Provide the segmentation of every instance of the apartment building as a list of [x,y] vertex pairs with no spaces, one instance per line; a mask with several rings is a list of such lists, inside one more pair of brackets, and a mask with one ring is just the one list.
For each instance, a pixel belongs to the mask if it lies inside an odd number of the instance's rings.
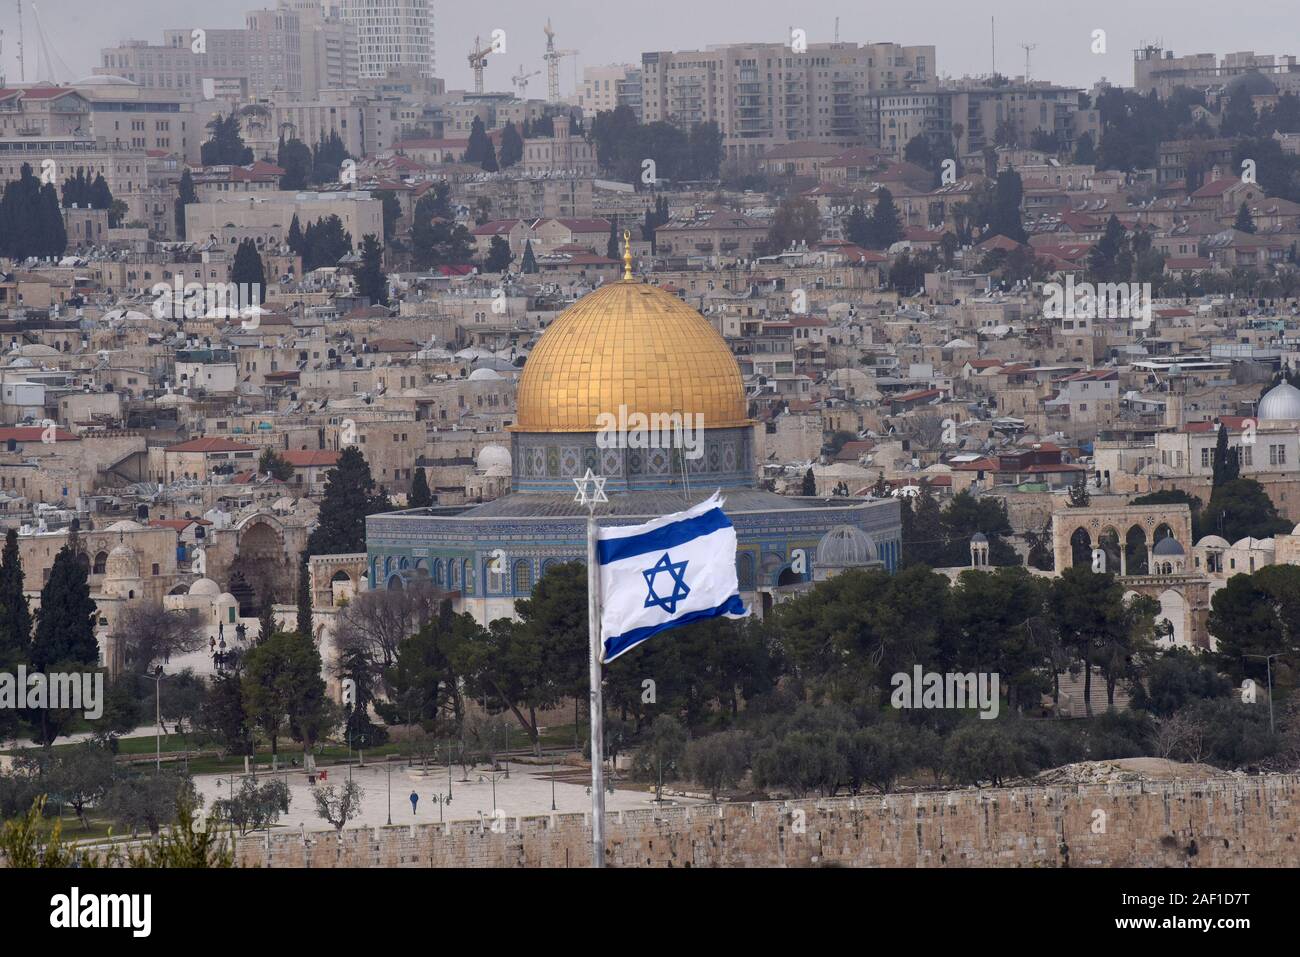
[[423,77],[432,77],[435,69],[433,6],[431,0],[342,0],[339,11],[342,21],[352,25],[356,30],[360,77],[365,78],[381,78],[393,72],[413,68]]
[[865,101],[869,94],[926,87],[935,80],[935,47],[891,44],[830,43],[809,45],[802,53],[780,44],[725,45],[701,51],[649,52],[642,55],[643,122],[668,121],[686,129],[698,122],[717,122],[723,135],[725,152],[729,158],[756,157],[777,143],[811,140],[846,146],[861,145],[869,134]]
[[628,106],[640,119],[642,110],[642,71],[639,65],[615,64],[584,68],[582,83],[577,92],[578,105],[583,111],[585,118],[590,119],[600,112],[612,111],[619,106]]

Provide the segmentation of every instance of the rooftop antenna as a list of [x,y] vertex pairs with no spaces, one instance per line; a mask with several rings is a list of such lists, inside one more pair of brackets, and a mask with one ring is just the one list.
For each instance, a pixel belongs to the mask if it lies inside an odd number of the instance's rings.
[[1021,43],[1020,45],[1025,51],[1025,69],[1024,80],[1027,85],[1030,80],[1030,55],[1032,50],[1036,49],[1038,43]]
[[840,39],[839,28],[840,19],[837,15],[835,18],[834,38],[834,42],[838,44]]
[[995,17],[990,17],[991,33],[991,57],[992,75],[996,76],[997,72],[996,65],[996,32]]

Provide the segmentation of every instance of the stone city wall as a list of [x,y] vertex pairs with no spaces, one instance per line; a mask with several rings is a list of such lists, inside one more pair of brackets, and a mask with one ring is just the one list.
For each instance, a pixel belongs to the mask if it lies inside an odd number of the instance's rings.
[[[613,867],[1032,866],[1048,867],[1155,866],[1300,866],[1300,776],[1276,775],[1193,782],[1128,783],[1071,787],[999,789],[647,809],[610,813],[607,826],[607,863]],[[244,867],[561,867],[588,865],[590,828],[584,814],[549,814],[493,820],[343,830],[341,841],[332,832],[284,833],[240,839],[237,860]]]

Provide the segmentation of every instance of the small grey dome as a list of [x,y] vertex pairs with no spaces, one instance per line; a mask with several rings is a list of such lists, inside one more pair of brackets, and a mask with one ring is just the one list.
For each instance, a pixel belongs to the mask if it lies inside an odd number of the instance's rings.
[[1262,421],[1294,420],[1300,419],[1300,390],[1285,381],[1269,391],[1260,401],[1258,409],[1258,419]]
[[987,544],[989,539],[982,533],[977,531],[970,539],[970,544]]
[[1182,546],[1171,536],[1159,540],[1151,551],[1154,556],[1169,557],[1177,557],[1184,556],[1185,552]]
[[877,552],[873,541],[869,535],[856,526],[841,524],[833,527],[824,534],[817,546],[817,563],[822,566],[837,567],[849,567],[862,566],[877,560]]

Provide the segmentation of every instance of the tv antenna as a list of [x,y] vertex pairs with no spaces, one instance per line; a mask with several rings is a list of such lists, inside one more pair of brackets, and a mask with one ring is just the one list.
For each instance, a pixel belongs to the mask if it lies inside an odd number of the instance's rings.
[[1027,85],[1030,80],[1030,55],[1032,50],[1036,49],[1038,43],[1021,43],[1020,45],[1025,51],[1025,67],[1024,80]]

